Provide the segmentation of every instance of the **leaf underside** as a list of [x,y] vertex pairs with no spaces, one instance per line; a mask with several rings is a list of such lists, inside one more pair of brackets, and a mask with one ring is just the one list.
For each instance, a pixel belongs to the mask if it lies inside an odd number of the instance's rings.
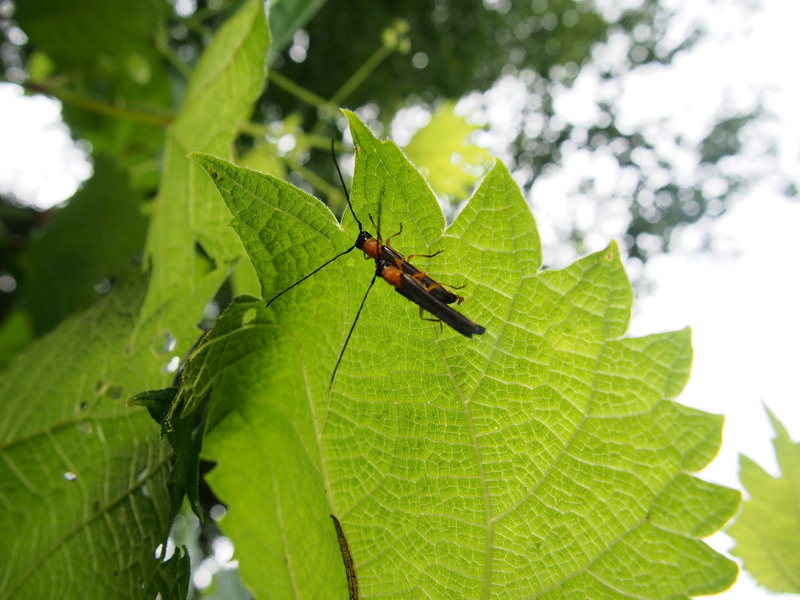
[[[392,142],[379,142],[354,115],[348,114],[357,155],[352,195],[355,212],[365,224],[371,214],[385,235],[404,230],[392,243],[403,253],[443,254],[413,261],[439,281],[466,287],[460,292],[469,298],[457,309],[486,328],[486,333],[469,339],[418,317],[417,309],[379,280],[369,296],[330,391],[328,381],[375,266],[352,251],[265,309],[262,301],[242,297],[223,316],[191,360],[184,379],[187,410],[213,386],[215,392],[204,456],[218,464],[207,480],[230,507],[223,528],[236,544],[243,579],[257,597],[346,598],[348,594],[340,547],[329,514],[337,517],[349,545],[361,598],[680,598],[724,590],[736,577],[736,566],[700,540],[720,528],[736,509],[739,494],[690,476],[713,458],[719,446],[722,420],[671,401],[685,385],[692,362],[689,331],[624,339],[633,296],[615,244],[560,271],[541,271],[540,244],[531,212],[503,164],[497,163],[449,229],[427,185]],[[207,155],[194,154],[219,189],[268,299],[354,242],[358,229],[348,211],[341,228],[326,206],[287,183]]]

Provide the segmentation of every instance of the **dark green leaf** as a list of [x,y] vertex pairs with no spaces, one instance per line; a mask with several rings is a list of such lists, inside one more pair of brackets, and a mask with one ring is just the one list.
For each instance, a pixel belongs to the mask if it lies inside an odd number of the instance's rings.
[[141,406],[147,409],[150,415],[161,427],[162,435],[165,435],[174,428],[169,418],[171,415],[180,388],[176,387],[169,387],[162,389],[139,392],[128,400],[128,406]]
[[65,320],[54,332],[30,345],[3,373],[0,396],[4,410],[0,425],[0,480],[5,509],[0,514],[0,529],[8,542],[0,545],[0,576],[4,598],[50,598],[56,589],[61,598],[133,598],[152,588],[157,564],[153,552],[165,540],[171,524],[170,500],[167,489],[171,453],[144,410],[126,407],[125,399],[140,388],[165,386],[174,376],[169,365],[186,353],[198,335],[196,324],[200,317],[198,298],[210,298],[227,273],[220,269],[199,282],[174,290],[173,296],[143,321],[137,320],[145,290],[141,280],[117,287],[88,311]]
[[153,29],[159,25],[169,9],[168,3],[163,0],[142,0],[132,3],[121,0],[82,0],[78,1],[44,0],[27,0],[17,3],[15,18],[38,48],[61,61],[83,64],[92,63],[102,57],[120,62],[151,44]]
[[199,499],[199,462],[203,439],[202,420],[203,414],[181,418],[175,414],[180,404],[178,397],[179,387],[170,387],[165,389],[148,391],[137,394],[128,401],[129,406],[144,406],[152,417],[161,427],[162,436],[167,438],[175,454],[175,460],[170,473],[170,477],[167,484],[170,492],[171,520],[177,515],[181,508],[184,497],[188,499],[191,509],[202,522],[203,516]]
[[56,213],[37,239],[33,241],[23,259],[26,270],[22,290],[28,309],[32,315],[37,333],[41,334],[51,329],[66,316],[95,302],[101,293],[98,289],[107,291],[112,282],[131,275],[140,269],[133,261],[143,249],[147,220],[142,214],[142,197],[130,188],[126,175],[117,169],[109,158],[98,158],[94,166],[94,174],[85,187],[76,193],[66,208]]
[[188,596],[191,573],[190,557],[185,546],[181,548],[176,548],[173,556],[168,560],[161,564],[155,580],[155,586],[160,596],[160,600],[185,600]]

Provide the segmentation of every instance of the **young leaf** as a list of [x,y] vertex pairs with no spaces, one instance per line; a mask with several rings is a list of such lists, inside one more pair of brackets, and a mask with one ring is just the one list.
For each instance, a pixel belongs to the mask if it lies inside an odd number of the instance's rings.
[[412,162],[423,171],[427,180],[436,193],[460,201],[467,198],[470,188],[478,178],[474,171],[481,172],[480,167],[490,161],[491,157],[485,149],[469,142],[469,137],[478,127],[467,122],[465,118],[455,114],[453,102],[449,102],[441,106],[432,116],[430,122],[419,130],[404,149],[405,153]]
[[776,433],[773,443],[781,473],[780,477],[774,478],[746,456],[740,456],[740,478],[751,499],[744,501],[741,513],[726,532],[736,540],[736,547],[730,552],[743,560],[745,569],[762,585],[774,592],[800,594],[800,516],[798,512],[800,493],[800,444],[792,442],[786,429],[773,413],[767,409],[768,416]]
[[[365,225],[370,213],[386,235],[404,228],[393,244],[407,253],[442,255],[413,261],[438,280],[461,286],[468,299],[457,308],[487,329],[471,339],[418,318],[416,308],[379,280],[370,294],[331,388],[330,376],[375,266],[351,252],[276,300],[268,310],[252,299],[235,303],[196,352],[185,373],[186,393],[200,395],[213,386],[214,428],[205,440],[205,456],[218,464],[207,480],[230,507],[223,526],[236,545],[243,580],[257,596],[309,598],[346,597],[355,583],[362,598],[564,598],[685,597],[722,591],[736,578],[736,565],[713,551],[699,539],[720,528],[736,509],[739,494],[689,476],[711,460],[719,447],[722,419],[674,403],[688,376],[691,354],[688,331],[624,339],[633,296],[615,244],[560,271],[542,272],[539,240],[530,211],[505,167],[498,162],[448,230],[430,189],[392,142],[379,142],[354,115],[348,113],[357,157],[352,192],[354,212]],[[260,276],[265,298],[270,298],[354,242],[358,230],[351,214],[346,212],[342,229],[325,206],[289,184],[206,155],[193,156],[210,174],[234,217],[233,224]]]
[[222,268],[193,283],[194,289],[181,288],[144,323],[137,320],[143,296],[143,280],[115,288],[85,313],[68,318],[49,335],[35,342],[4,371],[0,387],[3,411],[0,421],[0,478],[4,510],[0,514],[4,542],[0,547],[0,578],[3,598],[101,598],[130,598],[156,591],[154,576],[169,579],[169,569],[181,567],[180,560],[159,568],[153,552],[165,539],[172,521],[167,486],[171,453],[144,410],[126,407],[127,396],[143,387],[164,387],[175,377],[169,365],[185,354],[198,334],[196,324],[201,316],[198,299],[212,296],[227,274]]

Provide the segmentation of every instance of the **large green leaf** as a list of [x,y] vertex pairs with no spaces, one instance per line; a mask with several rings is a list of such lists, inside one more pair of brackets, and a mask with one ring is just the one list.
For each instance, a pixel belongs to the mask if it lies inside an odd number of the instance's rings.
[[249,0],[225,23],[205,52],[191,77],[182,108],[167,134],[162,181],[148,238],[147,249],[152,265],[152,279],[144,310],[145,316],[171,294],[172,289],[198,270],[196,265],[206,259],[195,248],[199,243],[205,254],[218,264],[232,261],[242,255],[242,245],[227,225],[230,216],[224,205],[219,202],[213,186],[199,168],[185,157],[188,152],[200,150],[228,156],[240,120],[247,117],[264,84],[266,56],[269,45],[269,34],[262,0]]
[[180,288],[144,322],[137,322],[144,286],[141,280],[113,291],[85,313],[68,318],[55,331],[34,343],[3,372],[0,394],[3,409],[0,426],[0,496],[3,508],[0,519],[4,542],[0,547],[0,598],[152,598],[160,582],[171,579],[169,573],[158,575],[154,551],[165,538],[172,522],[166,484],[171,453],[144,410],[126,407],[126,398],[143,388],[163,387],[173,379],[177,360],[187,352],[198,335],[196,324],[202,316],[202,299],[212,296],[227,272],[219,270],[208,275],[191,290]]
[[[615,244],[560,271],[541,271],[540,243],[530,211],[505,167],[498,162],[448,230],[431,191],[392,142],[378,142],[359,120],[349,113],[357,159],[352,194],[356,214],[365,222],[370,212],[388,234],[405,225],[394,245],[408,252],[444,254],[414,262],[442,281],[466,286],[462,311],[487,329],[471,339],[418,318],[415,308],[379,280],[367,301],[332,388],[329,379],[375,266],[352,252],[265,308],[262,301],[242,298],[224,314],[187,366],[182,394],[186,412],[213,386],[214,394],[204,455],[218,464],[208,481],[230,508],[222,527],[236,544],[243,580],[259,598],[345,598],[348,586],[342,555],[363,598],[680,598],[724,590],[736,577],[736,566],[700,541],[723,525],[737,507],[739,494],[690,476],[711,460],[719,447],[722,419],[674,403],[688,376],[692,353],[688,331],[624,339],[633,297]],[[354,242],[358,229],[348,212],[342,229],[322,203],[286,183],[206,155],[194,155],[212,177],[234,217],[233,223],[261,278],[265,298],[272,296]],[[336,516],[349,551],[344,552],[330,515]]]
[[[177,473],[186,481],[197,460],[170,468],[172,453],[143,409],[126,406],[125,399],[143,390],[165,387],[173,380],[179,361],[196,341],[204,307],[229,272],[229,268],[209,269],[207,257],[194,253],[197,239],[210,258],[223,264],[241,254],[241,243],[225,227],[229,217],[203,172],[184,156],[189,149],[207,148],[226,153],[241,119],[262,86],[268,37],[262,2],[251,0],[224,26],[200,62],[187,91],[185,105],[168,135],[164,172],[150,235],[151,277],[119,286],[83,315],[68,318],[54,332],[28,348],[4,373],[0,391],[4,412],[0,424],[0,492],[4,509],[0,529],[8,541],[0,551],[0,598],[125,598],[182,595],[187,587],[188,559],[178,555],[165,564],[157,561],[153,551],[166,537],[177,505],[169,503],[168,486],[183,486],[185,481],[169,481]],[[130,215],[117,215],[112,228],[117,229],[122,216],[126,226],[134,224]],[[103,273],[117,251],[97,260]]]
[[781,473],[781,477],[773,477],[745,455],[740,457],[740,479],[750,498],[744,502],[741,513],[727,531],[736,541],[736,546],[731,552],[743,560],[745,569],[762,585],[773,591],[800,594],[800,444],[792,442],[786,429],[769,409],[768,416],[776,433],[773,443]]

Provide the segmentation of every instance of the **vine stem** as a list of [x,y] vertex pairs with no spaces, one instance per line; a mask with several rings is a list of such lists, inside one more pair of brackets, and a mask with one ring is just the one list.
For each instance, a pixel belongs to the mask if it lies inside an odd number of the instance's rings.
[[160,114],[128,109],[75,93],[64,89],[52,87],[42,83],[29,83],[22,83],[24,88],[30,91],[40,93],[54,97],[63,103],[93,112],[159,126],[168,126],[173,120],[173,115]]

